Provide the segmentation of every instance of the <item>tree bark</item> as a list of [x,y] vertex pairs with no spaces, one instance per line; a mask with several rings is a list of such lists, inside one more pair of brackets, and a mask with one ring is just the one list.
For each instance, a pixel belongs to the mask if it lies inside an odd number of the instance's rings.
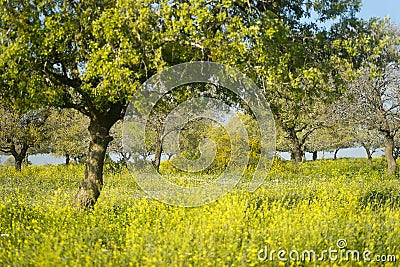
[[292,151],[291,150],[292,156],[292,158],[295,164],[297,165],[301,162],[302,162],[303,159],[301,150],[298,149],[298,147],[294,147]]
[[155,163],[153,163],[156,170],[159,171],[160,163],[161,163],[162,149],[162,137],[160,141],[159,139],[156,145],[155,157],[154,162]]
[[19,158],[15,158],[15,169],[17,172],[21,172],[22,169],[22,165],[23,159]]
[[317,159],[317,151],[313,151],[312,156],[313,161],[316,161]]
[[394,136],[388,133],[385,133],[384,135],[385,149],[385,157],[387,161],[387,175],[390,176],[395,176],[396,174],[396,161],[393,156],[394,144]]
[[89,150],[86,163],[85,176],[82,182],[79,190],[75,197],[74,202],[75,206],[86,209],[94,206],[100,194],[103,184],[103,169],[106,152],[108,145],[113,139],[109,134],[110,129],[112,126],[118,119],[112,119],[103,117],[98,119],[91,119],[89,128],[90,138]]
[[68,166],[70,162],[70,156],[68,153],[65,155],[66,159],[65,164]]
[[10,150],[11,154],[14,158],[15,162],[15,169],[17,172],[21,172],[22,168],[22,165],[23,161],[27,155],[27,153],[29,146],[29,145],[25,143],[23,144],[22,145],[21,149],[18,153],[14,143],[12,146],[11,144]]
[[290,141],[292,145],[291,157],[296,165],[297,165],[304,160],[303,159],[304,152],[302,148],[302,145],[296,133],[292,128],[288,133],[290,133],[289,134]]

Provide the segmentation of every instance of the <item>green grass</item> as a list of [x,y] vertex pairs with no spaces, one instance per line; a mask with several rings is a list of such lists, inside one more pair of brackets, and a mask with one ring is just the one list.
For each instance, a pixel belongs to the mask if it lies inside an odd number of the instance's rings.
[[[74,211],[71,203],[84,171],[83,166],[28,166],[20,174],[7,167],[0,167],[0,266],[248,266],[293,265],[308,266],[323,265],[328,266],[381,265],[375,259],[376,255],[394,255],[400,261],[400,180],[384,176],[384,160],[376,159],[371,166],[365,159],[308,162],[297,168],[290,163],[276,162],[262,187],[253,193],[237,189],[212,204],[195,208],[173,207],[148,198],[137,186],[127,169],[117,173],[105,172],[106,185],[98,202],[92,211]],[[256,255],[267,246],[268,253],[273,250],[297,251],[314,250],[318,257],[323,250],[336,249],[338,239],[344,239],[348,242],[342,253],[350,250],[371,251],[371,262],[340,259],[331,262],[327,257],[322,261],[279,261],[275,252],[273,260],[260,261]],[[389,266],[397,266],[396,262],[385,262]]]

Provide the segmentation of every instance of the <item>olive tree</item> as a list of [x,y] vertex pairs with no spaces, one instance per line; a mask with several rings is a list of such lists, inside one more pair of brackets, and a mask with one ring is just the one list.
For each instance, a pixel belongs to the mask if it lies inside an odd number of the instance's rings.
[[0,152],[8,155],[12,155],[15,161],[15,169],[20,172],[21,170],[23,160],[27,157],[28,153],[33,154],[37,152],[45,152],[46,148],[43,144],[44,140],[49,136],[49,129],[46,121],[49,115],[49,110],[30,110],[26,112],[20,112],[3,103],[0,107]]
[[89,1],[49,0],[25,1],[10,0],[0,2],[0,87],[0,98],[13,101],[22,109],[26,107],[49,106],[60,108],[73,108],[89,118],[88,128],[90,140],[86,163],[85,175],[74,201],[76,205],[86,208],[93,206],[100,194],[103,183],[103,166],[107,148],[112,139],[110,129],[115,123],[123,118],[130,99],[140,85],[157,72],[171,65],[194,60],[218,60],[222,52],[229,46],[233,50],[247,49],[246,37],[258,34],[252,26],[256,23],[248,20],[247,12],[253,12],[247,1],[235,1],[227,2],[198,0],[189,2],[183,1],[117,0]]

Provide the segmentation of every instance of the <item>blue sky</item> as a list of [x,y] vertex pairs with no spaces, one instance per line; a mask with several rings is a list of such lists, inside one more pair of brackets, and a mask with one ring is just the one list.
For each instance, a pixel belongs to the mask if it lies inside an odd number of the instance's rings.
[[398,0],[362,0],[362,6],[361,11],[358,16],[367,19],[373,17],[378,17],[378,16],[382,18],[386,16],[390,17],[395,23],[400,24],[400,1]]

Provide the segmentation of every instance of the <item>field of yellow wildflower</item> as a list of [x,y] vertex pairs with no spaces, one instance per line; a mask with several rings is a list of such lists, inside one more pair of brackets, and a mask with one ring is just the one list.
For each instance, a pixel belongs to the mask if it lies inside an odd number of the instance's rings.
[[0,167],[0,266],[281,266],[382,266],[396,266],[400,259],[400,179],[386,177],[384,163],[381,159],[374,159],[372,165],[361,158],[308,162],[297,168],[288,163],[276,161],[264,185],[253,193],[237,189],[211,204],[194,208],[173,207],[148,198],[137,186],[127,170],[105,172],[106,185],[98,202],[93,210],[77,211],[72,208],[72,200],[84,171],[83,166],[28,166],[20,174],[7,167]]

